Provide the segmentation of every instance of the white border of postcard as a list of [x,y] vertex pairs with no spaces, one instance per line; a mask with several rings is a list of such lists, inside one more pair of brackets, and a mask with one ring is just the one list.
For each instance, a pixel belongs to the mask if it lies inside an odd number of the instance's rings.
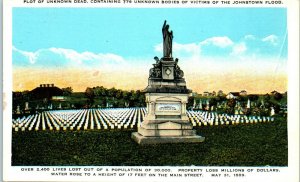
[[[12,67],[11,63],[12,43],[12,7],[76,7],[80,8],[85,7],[91,7],[104,8],[115,7],[138,8],[142,7],[153,8],[189,7],[193,8],[210,7],[216,8],[221,7],[262,7],[262,5],[249,4],[237,5],[222,4],[218,1],[209,0],[211,5],[192,5],[186,1],[177,1],[181,3],[160,4],[138,3],[133,0],[128,3],[122,0],[118,3],[85,4],[77,3],[66,4],[62,3],[56,3],[48,4],[41,0],[35,0],[35,3],[26,3],[22,0],[4,0],[3,5],[3,39],[3,106],[3,173],[4,181],[100,181],[118,181],[122,180],[129,181],[180,181],[184,180],[193,181],[278,181],[287,181],[291,182],[299,180],[299,86],[299,0],[283,1],[284,5],[264,4],[263,7],[288,7],[288,95],[288,155],[288,167],[269,167],[265,168],[257,167],[197,167],[193,166],[189,167],[113,167],[109,166],[105,167],[90,167],[86,166],[66,167],[62,167],[69,171],[73,168],[78,168],[82,173],[90,171],[100,171],[105,170],[116,172],[116,176],[108,176],[98,177],[88,176],[78,177],[74,176],[62,177],[56,177],[49,175],[48,168],[51,170],[55,167],[42,166],[44,167],[11,166],[11,122],[12,96]],[[244,170],[247,175],[242,178],[226,178],[226,174],[219,178],[200,177],[166,178],[162,176],[157,176],[152,178],[148,176],[134,175],[134,168],[139,168],[145,173],[156,170],[154,169],[169,170],[176,173],[180,169],[188,171],[195,170],[203,172],[214,169],[237,170]],[[111,2],[118,2],[119,0],[111,0]],[[273,172],[278,169],[281,172]],[[175,2],[176,0],[167,0]],[[45,168],[45,170],[40,169]]]

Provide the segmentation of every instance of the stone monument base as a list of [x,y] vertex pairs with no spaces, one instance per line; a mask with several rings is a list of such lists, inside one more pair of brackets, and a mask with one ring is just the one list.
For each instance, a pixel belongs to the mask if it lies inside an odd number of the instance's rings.
[[188,100],[188,93],[146,93],[147,113],[143,120],[140,126],[138,126],[138,131],[132,134],[132,139],[136,141],[140,145],[147,144],[174,143],[190,143],[203,142],[205,138],[200,136],[196,135],[196,130],[193,130],[193,127],[188,118],[186,114],[186,104]]
[[135,133],[132,133],[131,138],[139,144],[141,145],[154,144],[173,143],[199,143],[204,141],[205,139],[205,137],[200,136],[196,135],[192,136],[168,136],[158,137],[154,136],[150,137],[143,136],[137,132],[133,132]]

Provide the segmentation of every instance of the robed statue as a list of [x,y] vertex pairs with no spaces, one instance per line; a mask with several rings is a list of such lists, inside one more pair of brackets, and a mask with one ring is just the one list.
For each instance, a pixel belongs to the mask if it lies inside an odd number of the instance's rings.
[[169,25],[166,24],[166,20],[165,20],[162,28],[163,38],[163,56],[166,57],[172,57],[172,46],[173,32],[171,31],[169,31]]

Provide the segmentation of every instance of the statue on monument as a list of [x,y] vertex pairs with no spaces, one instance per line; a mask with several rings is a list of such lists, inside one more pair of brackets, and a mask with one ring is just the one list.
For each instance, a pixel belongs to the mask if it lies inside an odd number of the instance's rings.
[[155,62],[157,63],[153,64],[153,68],[150,69],[149,77],[150,76],[152,78],[161,78],[161,64],[160,59],[156,56],[153,58],[157,61]]
[[184,74],[184,73],[180,68],[178,65],[178,58],[176,58],[175,61],[175,78],[179,79],[183,78]]
[[173,59],[172,54],[172,48],[173,32],[171,31],[169,31],[169,25],[168,25],[166,20],[165,20],[162,28],[163,38],[163,56],[160,60],[156,55],[153,59],[157,62],[152,66],[154,67],[149,70],[149,78],[157,79],[161,79],[163,78],[162,73],[163,75],[163,67],[167,67],[165,62],[163,61],[167,61],[169,65],[169,67],[171,63],[174,66],[170,66],[174,69],[173,75],[174,73],[174,79],[183,79],[184,73],[180,68],[178,65],[178,59],[177,57],[174,61]]
[[171,31],[169,31],[169,25],[166,24],[166,20],[165,20],[162,28],[163,38],[163,56],[166,57],[172,57],[172,46],[173,32]]
[[163,56],[160,60],[156,55],[154,58],[155,62],[149,72],[148,85],[144,91],[145,93],[145,99],[148,111],[143,120],[137,132],[132,133],[132,139],[136,141],[137,143],[142,145],[147,144],[170,143],[190,143],[203,142],[205,138],[197,135],[187,115],[186,105],[188,102],[188,98],[191,90],[187,89],[183,71],[180,68],[178,64],[179,59],[177,58],[174,60],[172,56],[172,46],[173,32],[168,30],[170,29],[165,20],[162,28],[163,38]]

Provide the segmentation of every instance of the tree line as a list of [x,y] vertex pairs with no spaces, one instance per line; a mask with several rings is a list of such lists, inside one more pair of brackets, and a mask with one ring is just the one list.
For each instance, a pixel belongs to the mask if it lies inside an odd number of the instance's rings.
[[[201,99],[203,111],[207,109],[207,102],[209,105],[209,110],[212,110],[213,107],[215,112],[216,111],[223,113],[234,114],[236,109],[241,108],[243,109],[243,113],[247,115],[257,115],[266,116],[270,114],[271,107],[277,113],[283,112],[287,111],[287,92],[281,93],[277,92],[273,94],[260,94],[262,95],[254,94],[240,96],[234,99],[227,99],[225,95],[217,96],[195,96],[190,98],[189,105],[189,109],[194,109],[195,102],[198,105]],[[249,100],[250,104],[250,108],[246,109]]]
[[[111,88],[106,88],[102,86],[98,86],[96,87],[87,87],[84,93],[87,99],[87,106],[90,107],[100,106],[101,107],[117,107],[115,108],[122,107],[144,107],[145,105],[145,94],[140,90],[133,90],[129,91],[125,90],[117,89],[113,87]],[[98,103],[97,101],[98,98]]]

